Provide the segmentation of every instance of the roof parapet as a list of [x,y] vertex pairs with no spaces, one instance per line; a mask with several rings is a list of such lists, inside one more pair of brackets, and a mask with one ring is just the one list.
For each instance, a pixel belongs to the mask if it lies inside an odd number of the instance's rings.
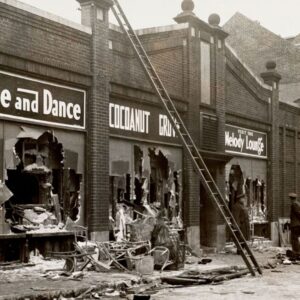
[[243,61],[234,50],[234,49],[230,47],[230,45],[226,42],[225,41],[225,45],[231,52],[235,57],[243,66],[251,75],[257,82],[259,85],[268,90],[272,91],[272,87],[264,83],[261,78],[260,78],[254,74],[254,73],[246,63],[244,62]]
[[[180,24],[175,24],[171,25],[154,27],[138,29],[135,30],[135,33],[138,35],[154,34],[166,32],[179,30],[186,29],[189,27],[188,23],[184,23]],[[114,31],[120,32],[122,33],[123,32],[120,26],[110,23],[109,26],[110,29]]]
[[20,9],[30,13],[47,19],[55,22],[72,28],[86,33],[88,34],[92,34],[92,31],[90,27],[87,27],[75,22],[66,19],[56,15],[40,9],[25,3],[15,0],[0,0],[0,4],[1,3]]

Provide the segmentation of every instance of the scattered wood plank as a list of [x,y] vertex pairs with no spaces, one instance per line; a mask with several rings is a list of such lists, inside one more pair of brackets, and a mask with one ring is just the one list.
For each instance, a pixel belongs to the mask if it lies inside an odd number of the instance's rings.
[[31,267],[36,265],[33,263],[15,263],[17,264],[12,264],[4,266],[0,266],[0,270],[3,271],[9,270],[20,269],[27,267]]
[[240,271],[235,273],[222,275],[218,276],[215,276],[212,280],[213,282],[217,282],[233,279],[241,277],[246,275],[249,274],[249,270],[243,270],[245,271]]
[[3,266],[11,265],[14,264],[21,263],[21,260],[15,260],[15,261],[1,262],[0,263],[0,267]]
[[226,274],[232,272],[234,272],[239,269],[238,268],[237,266],[230,266],[226,267],[218,267],[213,269],[205,270],[201,271],[201,274],[214,274],[212,273]]
[[85,299],[84,297],[86,296],[95,290],[95,287],[93,286],[89,288],[85,291],[76,297],[75,299]]
[[162,277],[161,280],[163,283],[167,283],[173,285],[179,285],[186,286],[195,285],[199,285],[204,284],[211,283],[211,280],[205,279],[193,279],[178,277]]

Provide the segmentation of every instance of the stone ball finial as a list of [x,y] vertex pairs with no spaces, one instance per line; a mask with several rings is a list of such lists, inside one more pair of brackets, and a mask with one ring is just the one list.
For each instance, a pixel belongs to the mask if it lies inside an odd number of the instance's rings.
[[220,22],[220,16],[218,14],[214,13],[215,14],[211,14],[208,19],[208,23],[212,26],[219,26]]
[[265,66],[266,66],[266,69],[269,70],[275,70],[276,68],[276,62],[274,61],[268,61]]
[[189,11],[193,11],[194,7],[194,4],[193,0],[183,0],[182,5],[181,3],[181,7],[184,12]]

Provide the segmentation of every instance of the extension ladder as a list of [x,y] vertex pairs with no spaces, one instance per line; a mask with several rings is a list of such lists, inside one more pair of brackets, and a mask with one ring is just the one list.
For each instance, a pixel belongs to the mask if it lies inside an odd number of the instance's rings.
[[168,93],[150,61],[148,56],[135,32],[132,28],[121,7],[118,0],[113,0],[112,10],[120,26],[128,38],[144,70],[163,105],[168,117],[190,158],[197,173],[199,174],[201,182],[210,198],[214,201],[229,230],[235,244],[250,272],[255,277],[255,268],[259,274],[262,274],[261,269],[231,213],[224,198],[214,180],[202,158],[198,149],[185,126]]

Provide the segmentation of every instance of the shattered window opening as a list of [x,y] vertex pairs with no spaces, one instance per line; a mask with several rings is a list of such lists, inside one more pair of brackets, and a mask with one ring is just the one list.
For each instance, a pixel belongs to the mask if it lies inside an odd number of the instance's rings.
[[5,181],[6,185],[13,194],[4,204],[5,212],[5,220],[10,226],[11,231],[16,233],[20,232],[35,231],[51,232],[63,229],[67,223],[78,222],[80,213],[80,184],[83,176],[74,169],[66,168],[66,158],[64,152],[63,146],[49,130],[43,132],[22,127],[22,130],[18,136],[14,145],[11,151],[15,157],[17,162],[14,168],[12,164],[6,169],[7,177]]
[[[156,218],[159,212],[169,224],[176,228],[182,227],[182,221],[181,172],[181,156],[176,153],[174,154],[171,149],[135,144],[130,144],[131,154],[127,152],[127,156],[119,155],[120,147],[118,143],[112,144],[111,161],[110,163],[112,172],[110,178],[110,201],[111,239],[120,240],[124,238],[131,239],[130,235],[134,234],[130,230],[131,225],[141,219],[149,217]],[[124,149],[129,147],[129,145],[124,145]],[[123,168],[128,162],[128,168]],[[121,156],[125,160],[120,160]],[[116,167],[118,162],[118,169]]]

